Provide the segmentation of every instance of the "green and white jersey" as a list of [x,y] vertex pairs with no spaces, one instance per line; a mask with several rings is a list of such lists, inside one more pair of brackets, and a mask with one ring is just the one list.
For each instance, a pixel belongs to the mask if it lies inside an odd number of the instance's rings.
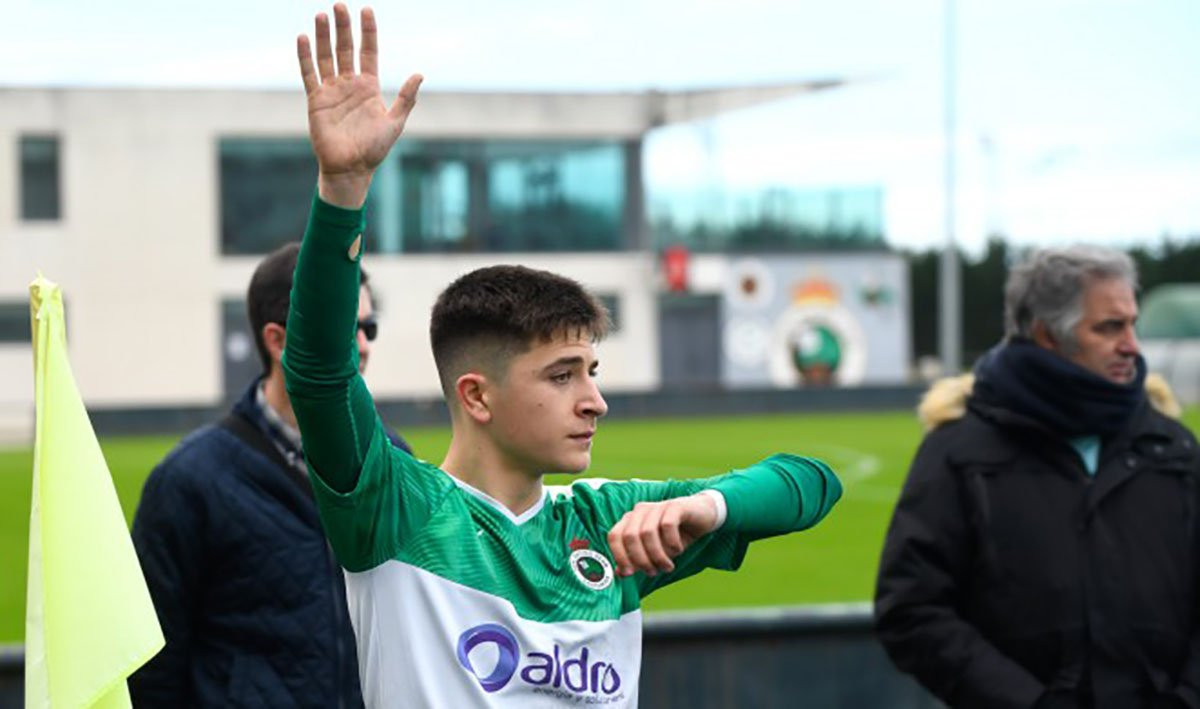
[[640,601],[649,591],[707,567],[733,569],[741,562],[749,539],[736,533],[717,531],[691,545],[670,574],[616,578],[606,538],[608,529],[635,504],[695,493],[705,487],[699,482],[627,482],[581,481],[569,487],[549,488],[540,502],[518,517],[485,494],[390,446],[381,427],[376,433],[356,488],[345,495],[316,484],[325,525],[337,556],[346,569],[351,618],[356,631],[364,694],[369,706],[562,706],[564,702],[628,706],[636,705],[641,651]]
[[[292,292],[284,366],[288,389],[300,427],[325,530],[345,571],[351,619],[355,628],[364,698],[370,707],[558,707],[568,705],[636,706],[641,656],[641,599],[657,588],[707,568],[737,569],[751,540],[813,526],[842,494],[836,476],[820,461],[783,454],[713,479],[685,481],[580,481],[568,487],[547,489],[541,501],[518,517],[480,491],[391,446],[357,369],[354,335],[358,287],[355,241],[362,214],[316,202],[302,248]],[[709,488],[722,494],[727,507],[724,526],[696,541],[676,560],[673,572],[616,578],[607,540],[608,530],[637,503],[693,494]]]

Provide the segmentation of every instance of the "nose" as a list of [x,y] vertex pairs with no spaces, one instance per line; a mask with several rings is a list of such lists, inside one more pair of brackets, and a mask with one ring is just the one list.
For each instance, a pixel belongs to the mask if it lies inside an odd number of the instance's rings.
[[1140,352],[1140,347],[1136,332],[1133,326],[1129,326],[1125,331],[1124,335],[1118,343],[1118,352],[1123,355],[1131,356],[1135,356]]
[[603,416],[607,413],[608,409],[607,403],[604,399],[594,378],[588,378],[588,384],[589,390],[580,403],[580,414],[586,417],[598,418]]

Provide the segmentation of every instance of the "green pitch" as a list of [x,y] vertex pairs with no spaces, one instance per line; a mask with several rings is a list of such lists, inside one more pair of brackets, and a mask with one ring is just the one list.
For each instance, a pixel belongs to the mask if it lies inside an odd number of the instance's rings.
[[[739,573],[708,572],[656,593],[645,603],[648,611],[660,610],[856,601],[869,600],[884,533],[905,472],[922,434],[911,412],[802,415],[786,414],[729,418],[665,419],[602,422],[587,476],[656,478],[710,476],[784,450],[822,458],[837,471],[845,487],[844,497],[828,518],[811,531],[756,543]],[[32,456],[29,450],[0,451],[0,643],[19,642],[23,639],[27,544]],[[145,475],[178,439],[172,436],[105,439],[103,446],[127,519],[132,517]],[[412,429],[403,432],[422,457],[439,462],[449,441],[448,429]],[[1192,409],[1185,418],[1193,430],[1200,430],[1200,410]],[[553,484],[571,479],[566,476],[554,476]]]

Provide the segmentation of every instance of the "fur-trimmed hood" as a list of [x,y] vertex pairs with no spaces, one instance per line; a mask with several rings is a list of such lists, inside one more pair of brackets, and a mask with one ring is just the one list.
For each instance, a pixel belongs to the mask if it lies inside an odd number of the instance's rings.
[[[966,402],[972,391],[975,379],[973,373],[943,378],[934,382],[922,398],[917,408],[918,418],[926,432],[944,423],[959,419],[965,414]],[[1180,419],[1182,410],[1165,378],[1155,372],[1146,375],[1145,386],[1148,398],[1154,408],[1163,414],[1173,419]]]

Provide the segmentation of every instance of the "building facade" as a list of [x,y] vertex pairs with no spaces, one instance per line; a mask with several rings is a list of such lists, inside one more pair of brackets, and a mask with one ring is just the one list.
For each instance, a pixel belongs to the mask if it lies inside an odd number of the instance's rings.
[[[503,261],[570,274],[602,297],[614,312],[617,328],[600,348],[606,390],[638,392],[669,386],[778,386],[817,382],[818,375],[754,377],[755,368],[781,367],[747,353],[780,342],[798,369],[805,343],[877,333],[880,323],[862,323],[862,312],[822,319],[813,308],[845,295],[844,305],[867,303],[899,332],[880,346],[897,357],[897,369],[859,363],[853,344],[846,353],[840,383],[885,382],[903,378],[908,366],[907,281],[897,256],[882,248],[878,200],[859,207],[863,221],[841,219],[817,252],[795,254],[787,239],[813,237],[810,227],[789,228],[788,195],[766,195],[758,232],[733,224],[717,239],[711,224],[668,219],[652,226],[642,164],[645,139],[656,127],[699,120],[763,101],[836,86],[838,82],[806,82],[779,86],[676,92],[600,93],[424,93],[404,137],[377,174],[368,206],[367,258],[382,322],[368,381],[380,399],[433,398],[439,393],[427,336],[428,314],[439,289],[467,270]],[[307,142],[302,92],[55,89],[0,89],[0,304],[0,428],[31,420],[32,388],[27,286],[39,270],[64,288],[70,351],[77,380],[89,407],[128,408],[217,405],[242,386],[259,365],[242,315],[245,287],[260,255],[302,233],[317,170]],[[667,294],[659,254],[668,242],[688,246],[685,283]],[[788,308],[804,306],[801,282],[815,281],[817,296],[793,328],[775,323]],[[746,309],[764,299],[737,288],[775,288],[769,313]],[[680,355],[715,346],[700,362]],[[859,248],[849,253],[836,248],[846,235]],[[888,292],[886,299],[861,295],[874,288]]]

